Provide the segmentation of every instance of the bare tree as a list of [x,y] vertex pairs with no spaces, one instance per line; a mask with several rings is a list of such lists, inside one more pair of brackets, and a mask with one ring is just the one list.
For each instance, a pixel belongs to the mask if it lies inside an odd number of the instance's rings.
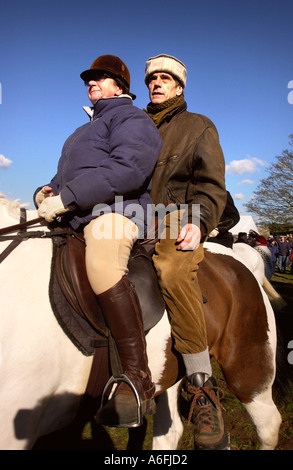
[[[250,212],[256,213],[264,224],[276,223],[285,224],[293,224],[293,150],[284,150],[281,156],[276,157],[276,163],[273,163],[267,170],[269,176],[261,181],[253,194],[254,198],[252,202],[245,205]],[[288,137],[290,138],[289,145],[293,148],[293,133]]]

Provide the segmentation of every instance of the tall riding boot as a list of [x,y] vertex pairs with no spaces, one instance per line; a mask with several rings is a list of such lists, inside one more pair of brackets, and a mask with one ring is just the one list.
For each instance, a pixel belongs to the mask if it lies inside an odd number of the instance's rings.
[[104,315],[105,320],[110,330],[116,345],[120,358],[124,377],[123,381],[118,380],[118,386],[113,395],[107,403],[99,409],[95,420],[99,424],[118,427],[134,427],[142,424],[142,416],[153,413],[155,409],[154,395],[155,387],[151,380],[151,374],[148,366],[148,362],[146,350],[146,344],[139,301],[136,294],[133,284],[129,282],[125,275],[119,282],[105,292],[99,295],[98,299]]

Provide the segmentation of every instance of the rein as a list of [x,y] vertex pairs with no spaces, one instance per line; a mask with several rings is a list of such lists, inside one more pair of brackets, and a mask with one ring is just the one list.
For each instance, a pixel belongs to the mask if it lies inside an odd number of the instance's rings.
[[[50,238],[58,236],[71,235],[75,235],[74,231],[70,229],[64,229],[62,228],[48,231],[42,230],[31,231],[29,232],[24,229],[37,223],[43,223],[44,219],[41,217],[33,219],[29,221],[26,220],[26,209],[22,208],[20,210],[20,223],[7,227],[0,229],[0,242],[3,241],[12,240],[8,246],[0,255],[0,263],[24,240],[31,238]],[[16,235],[6,235],[12,232],[17,232],[15,231],[19,230]]]
[[29,221],[26,220],[26,209],[22,208],[20,210],[20,223],[7,227],[0,229],[0,236],[6,234],[19,230],[23,230],[24,228],[34,224],[39,223],[44,220],[44,219],[40,217]]

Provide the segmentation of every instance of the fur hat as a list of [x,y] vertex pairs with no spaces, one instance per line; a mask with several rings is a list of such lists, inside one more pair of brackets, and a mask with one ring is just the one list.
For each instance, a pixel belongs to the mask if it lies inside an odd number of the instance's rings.
[[148,80],[151,75],[156,72],[165,72],[170,74],[178,80],[183,88],[186,86],[187,71],[185,65],[181,61],[174,57],[169,55],[163,54],[153,57],[149,58],[146,63],[145,72],[145,82],[147,86]]
[[112,55],[102,55],[95,60],[91,65],[90,69],[86,70],[79,75],[85,81],[89,81],[95,77],[97,71],[100,72],[108,73],[111,77],[120,79],[127,88],[130,89],[130,74],[128,68],[120,58]]

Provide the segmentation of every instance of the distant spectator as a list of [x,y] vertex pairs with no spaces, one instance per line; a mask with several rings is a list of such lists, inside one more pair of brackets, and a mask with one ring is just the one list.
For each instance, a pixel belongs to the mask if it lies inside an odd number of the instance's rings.
[[276,265],[279,253],[277,242],[273,237],[269,237],[268,242],[268,247],[271,253],[271,258],[274,269],[275,270]]
[[255,231],[251,229],[249,231],[249,237],[255,238],[260,235]]
[[278,241],[279,256],[278,257],[278,272],[282,272],[284,273],[286,272],[286,268],[287,260],[290,254],[290,248],[289,244],[284,235],[281,235]]
[[247,242],[250,246],[254,248],[256,245],[256,241],[255,241],[257,236],[259,235],[258,233],[251,229],[249,231]]
[[246,232],[239,232],[238,234],[237,241],[236,239],[235,243],[246,243],[246,244],[248,243],[248,239],[247,234]]

